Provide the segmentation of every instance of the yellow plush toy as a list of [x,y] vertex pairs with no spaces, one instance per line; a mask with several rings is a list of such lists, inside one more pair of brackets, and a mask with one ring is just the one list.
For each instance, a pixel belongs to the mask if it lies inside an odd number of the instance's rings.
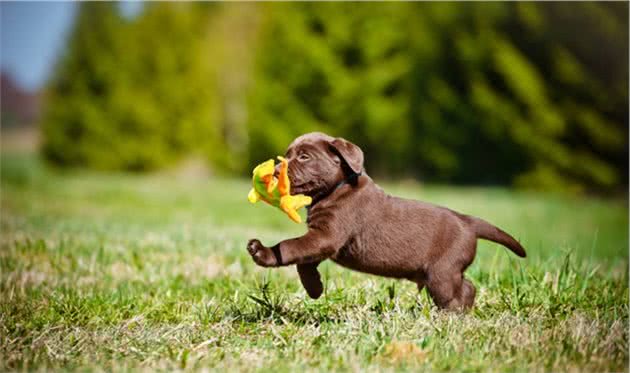
[[312,198],[301,194],[297,195],[290,195],[290,182],[288,176],[288,161],[282,157],[277,156],[281,163],[279,174],[277,180],[274,176],[274,170],[275,166],[273,158],[254,167],[252,180],[253,186],[248,195],[248,199],[251,203],[255,203],[261,200],[275,207],[279,208],[288,215],[291,219],[297,223],[301,223],[301,218],[297,210],[312,203]]

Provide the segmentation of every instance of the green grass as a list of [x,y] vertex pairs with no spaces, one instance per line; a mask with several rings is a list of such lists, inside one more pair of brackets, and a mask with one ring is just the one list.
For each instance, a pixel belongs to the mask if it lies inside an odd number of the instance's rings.
[[183,179],[174,174],[143,176],[48,170],[32,156],[3,154],[0,265],[0,369],[77,369],[81,370],[160,369],[272,370],[282,372],[321,370],[377,371],[457,370],[617,371],[628,370],[628,200],[583,199],[482,188],[460,188],[383,183],[384,188],[393,194],[426,200],[485,218],[517,236],[528,250],[528,259],[520,260],[496,244],[480,241],[478,257],[466,274],[479,289],[475,308],[466,315],[437,311],[425,293],[418,294],[414,284],[361,274],[325,262],[320,268],[325,280],[325,296],[311,301],[302,289],[293,267],[266,270],[255,266],[244,249],[247,239],[257,237],[267,244],[302,233],[304,229],[270,207],[247,203],[248,180],[222,179]]

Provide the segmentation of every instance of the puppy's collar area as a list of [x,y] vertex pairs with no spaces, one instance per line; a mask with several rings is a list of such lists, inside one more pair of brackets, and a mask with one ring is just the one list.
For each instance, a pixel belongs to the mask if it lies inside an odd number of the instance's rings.
[[346,184],[348,184],[352,186],[356,186],[358,182],[358,178],[362,175],[362,172],[357,173],[353,172],[353,173],[338,183],[332,191],[331,193],[335,191],[341,187]]
[[336,184],[336,186],[328,193],[320,197],[314,197],[312,205],[306,206],[308,212],[315,204],[329,196],[341,187],[347,184],[352,186],[356,186],[358,182],[359,177],[363,174],[362,172],[356,173],[354,172],[348,176],[343,180]]

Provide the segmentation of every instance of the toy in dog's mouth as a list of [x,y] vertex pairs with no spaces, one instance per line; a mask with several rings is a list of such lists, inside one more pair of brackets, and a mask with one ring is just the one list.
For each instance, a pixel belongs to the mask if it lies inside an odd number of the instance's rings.
[[288,162],[284,157],[277,156],[281,163],[279,172],[277,172],[277,177],[274,177],[275,171],[275,164],[273,159],[268,160],[255,167],[253,171],[252,182],[253,186],[248,195],[248,199],[251,203],[255,203],[261,200],[272,206],[279,208],[288,215],[291,219],[297,223],[301,223],[301,218],[297,210],[312,203],[312,198],[301,194],[291,195],[291,184],[288,175]]

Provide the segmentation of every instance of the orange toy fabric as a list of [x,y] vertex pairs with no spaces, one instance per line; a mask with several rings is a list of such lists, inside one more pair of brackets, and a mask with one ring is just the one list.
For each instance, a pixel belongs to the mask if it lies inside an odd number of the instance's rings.
[[289,216],[295,223],[301,223],[301,218],[297,210],[312,203],[312,198],[301,194],[297,195],[290,195],[290,182],[288,176],[288,161],[281,156],[277,156],[281,163],[280,171],[277,179],[273,176],[275,165],[273,158],[256,166],[253,171],[252,182],[253,186],[248,195],[248,199],[251,203],[255,203],[261,200],[272,206],[279,208]]

